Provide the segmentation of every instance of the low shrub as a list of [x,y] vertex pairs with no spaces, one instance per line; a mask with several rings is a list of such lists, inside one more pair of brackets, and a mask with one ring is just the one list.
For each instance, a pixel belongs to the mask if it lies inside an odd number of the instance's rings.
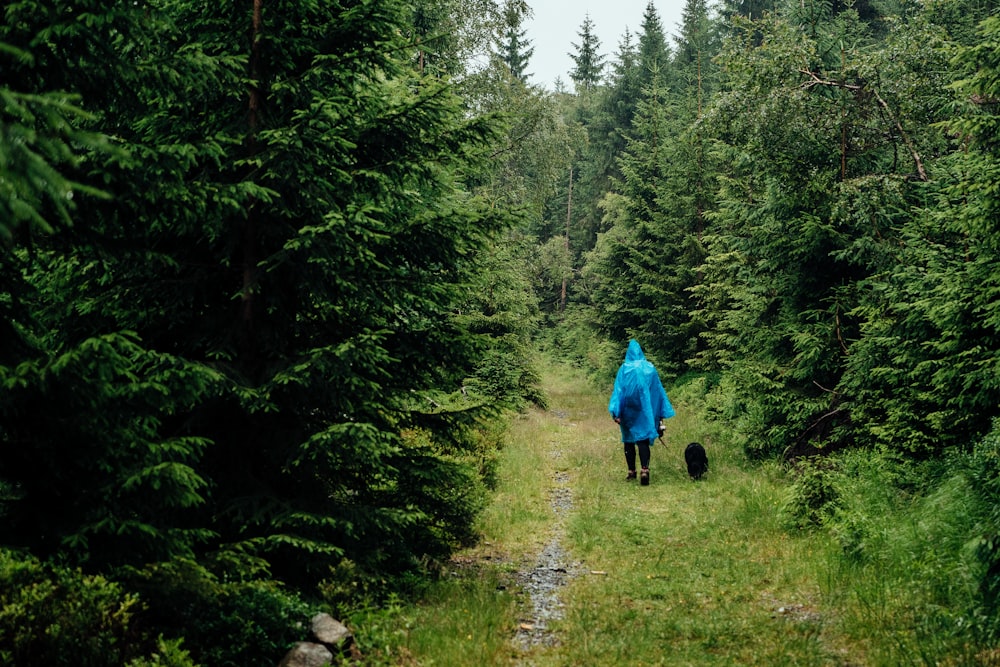
[[142,608],[138,596],[127,592],[117,583],[100,576],[86,575],[77,570],[45,564],[36,559],[0,549],[0,663],[25,667],[32,665],[86,667],[119,667],[124,664],[170,667],[193,666],[177,640],[150,641],[139,629],[135,619]]
[[156,648],[150,655],[135,659],[128,663],[125,667],[190,667],[194,665],[191,661],[188,651],[182,648],[183,640],[166,640],[161,636],[157,642]]
[[296,641],[303,641],[308,633],[308,621],[317,610],[276,581],[238,578],[238,571],[248,572],[248,567],[237,564],[233,569],[237,576],[229,579],[217,576],[192,562],[179,560],[156,564],[130,574],[129,581],[149,604],[141,619],[150,627],[184,638],[186,648],[197,663],[209,666],[273,667]]
[[[979,583],[990,570],[988,561],[977,562],[977,546],[986,544],[978,537],[990,534],[988,517],[998,499],[988,492],[996,477],[979,446],[976,453],[953,452],[935,459],[915,460],[876,450],[858,450],[840,453],[828,477],[838,496],[833,511],[822,520],[841,547],[839,559],[834,558],[832,571],[839,573],[831,582],[832,595],[849,595],[855,615],[849,624],[849,632],[870,638],[878,648],[872,657],[875,664],[940,664],[944,656],[962,656],[958,664],[976,664],[969,653],[996,643],[990,638],[996,624],[987,592]],[[990,556],[980,550],[979,558]]]
[[789,488],[781,509],[784,524],[787,528],[799,530],[822,527],[836,511],[840,498],[835,482],[835,467],[833,461],[826,459],[804,459],[797,464],[797,474],[794,482]]
[[974,522],[975,535],[969,544],[978,564],[978,591],[981,603],[978,628],[982,641],[990,645],[1000,641],[1000,424],[995,424],[991,432],[980,441],[965,459],[965,472],[977,511],[968,519]]

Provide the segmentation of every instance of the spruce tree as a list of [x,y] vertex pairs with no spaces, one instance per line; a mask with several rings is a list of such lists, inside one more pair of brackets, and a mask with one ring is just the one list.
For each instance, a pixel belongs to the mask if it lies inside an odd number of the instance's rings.
[[637,46],[633,41],[634,33],[626,32],[619,45],[607,87],[597,99],[588,130],[590,140],[588,169],[593,190],[602,194],[611,190],[611,183],[618,175],[617,159],[626,148],[626,138],[630,131],[636,107],[641,97],[642,87]]
[[[20,492],[6,505],[5,542],[65,552],[97,568],[183,557],[211,561],[224,553],[288,581],[315,582],[342,558],[368,571],[396,572],[445,553],[469,534],[480,492],[470,429],[486,407],[458,392],[487,342],[455,316],[476,271],[472,260],[500,225],[462,186],[493,134],[487,122],[468,118],[447,83],[415,71],[407,11],[402,3],[258,3],[247,9],[180,1],[94,13],[86,24],[75,17],[93,3],[80,0],[71,12],[57,2],[20,3],[7,10],[7,31],[29,44],[40,32],[59,37],[41,41],[22,80],[79,95],[79,106],[95,114],[88,128],[114,137],[118,150],[112,158],[88,151],[75,178],[112,196],[74,212],[72,230],[38,241],[27,275],[37,297],[28,305],[43,326],[35,336],[45,355],[37,371],[23,368],[3,381],[19,390],[4,402],[4,438],[3,477]],[[96,67],[112,51],[117,68]],[[69,54],[83,67],[65,68]]]
[[578,32],[580,43],[571,43],[576,52],[569,54],[573,60],[574,66],[569,75],[575,84],[577,93],[585,95],[596,89],[602,81],[605,57],[600,51],[600,41],[594,32],[594,23],[587,14]]
[[[207,481],[193,466],[208,444],[203,437],[175,432],[165,424],[196,401],[216,375],[165,352],[148,351],[127,324],[113,323],[114,300],[96,299],[78,284],[108,285],[113,279],[100,269],[107,256],[94,258],[84,249],[105,230],[94,214],[111,206],[117,194],[109,172],[129,158],[121,143],[125,114],[134,109],[144,63],[162,56],[156,78],[185,62],[201,74],[195,54],[165,54],[149,39],[162,25],[158,17],[129,6],[107,8],[81,3],[18,2],[7,6],[0,41],[11,46],[3,53],[7,110],[24,101],[16,119],[33,125],[30,141],[18,141],[15,158],[41,147],[25,164],[37,172],[30,178],[49,199],[22,191],[16,196],[38,213],[11,253],[3,253],[0,263],[16,271],[17,280],[8,283],[11,308],[2,314],[15,335],[3,340],[6,353],[0,363],[0,479],[12,492],[4,495],[2,543],[46,556],[58,555],[94,567],[189,556],[211,536],[211,529],[186,523],[185,514],[203,503]],[[130,263],[152,259],[112,237],[109,249]],[[17,184],[21,168],[8,162],[0,180]],[[87,11],[88,21],[76,20]]]
[[645,9],[640,27],[637,51],[637,62],[640,87],[644,90],[665,81],[666,72],[670,64],[670,49],[660,15],[652,1],[650,0]]
[[931,133],[912,129],[929,126],[938,69],[925,57],[898,58],[901,46],[919,51],[929,36],[913,40],[910,34],[878,51],[853,12],[826,12],[809,21],[772,16],[762,21],[740,23],[740,39],[729,41],[721,60],[729,81],[706,115],[705,128],[713,132],[720,168],[717,208],[711,213],[704,281],[697,287],[709,349],[701,359],[725,370],[735,417],[753,455],[808,452],[814,447],[841,446],[867,438],[852,417],[853,392],[841,385],[865,326],[860,319],[867,281],[890,265],[897,231],[918,199],[927,174],[924,157],[941,147]]
[[[852,400],[853,418],[863,426],[868,440],[898,451],[924,456],[969,445],[992,427],[998,413],[996,294],[1000,245],[995,226],[997,215],[997,177],[1000,172],[1000,125],[997,121],[995,93],[1000,76],[996,47],[1000,41],[1000,24],[994,16],[983,21],[975,44],[952,47],[956,115],[944,116],[948,107],[932,107],[954,143],[950,147],[938,146],[942,156],[927,168],[935,177],[922,188],[922,199],[899,230],[900,240],[884,270],[872,277],[869,287],[872,296],[859,311],[864,317],[861,340],[855,345],[842,386]],[[918,19],[892,40],[898,44],[928,44],[935,28]],[[938,80],[923,96],[907,95],[911,101],[930,99],[945,83]],[[928,65],[935,72],[948,72],[950,67],[939,60]],[[944,53],[944,31],[936,31],[940,54]]]
[[499,47],[501,60],[505,63],[514,79],[526,84],[531,74],[527,69],[534,50],[530,42],[526,37],[527,31],[522,27],[525,16],[526,8],[514,0],[507,0],[502,9],[504,30]]

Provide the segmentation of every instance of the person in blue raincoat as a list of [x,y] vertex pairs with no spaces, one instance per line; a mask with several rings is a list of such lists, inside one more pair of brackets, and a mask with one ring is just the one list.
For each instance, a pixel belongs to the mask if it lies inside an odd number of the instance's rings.
[[638,450],[641,472],[639,478],[642,485],[649,485],[650,448],[656,438],[662,435],[662,420],[673,417],[675,413],[655,368],[646,358],[639,343],[634,339],[629,342],[624,361],[617,373],[612,394],[609,401],[608,409],[613,419],[620,427],[628,471],[626,479],[630,481],[636,479],[636,454]]

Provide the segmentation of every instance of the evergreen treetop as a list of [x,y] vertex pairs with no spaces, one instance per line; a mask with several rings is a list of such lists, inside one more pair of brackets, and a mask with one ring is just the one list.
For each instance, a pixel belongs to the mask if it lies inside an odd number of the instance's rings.
[[600,41],[594,32],[594,25],[588,14],[584,19],[579,31],[580,43],[572,43],[576,53],[569,53],[575,65],[568,75],[574,82],[578,93],[587,93],[595,89],[602,81],[605,60],[605,56],[600,53]]

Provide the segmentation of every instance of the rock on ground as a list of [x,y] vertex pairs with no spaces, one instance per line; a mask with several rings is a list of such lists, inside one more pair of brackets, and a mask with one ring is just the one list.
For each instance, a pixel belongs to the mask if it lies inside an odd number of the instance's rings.
[[279,667],[320,667],[331,664],[334,658],[333,654],[324,645],[308,642],[299,642],[288,652],[279,664]]

